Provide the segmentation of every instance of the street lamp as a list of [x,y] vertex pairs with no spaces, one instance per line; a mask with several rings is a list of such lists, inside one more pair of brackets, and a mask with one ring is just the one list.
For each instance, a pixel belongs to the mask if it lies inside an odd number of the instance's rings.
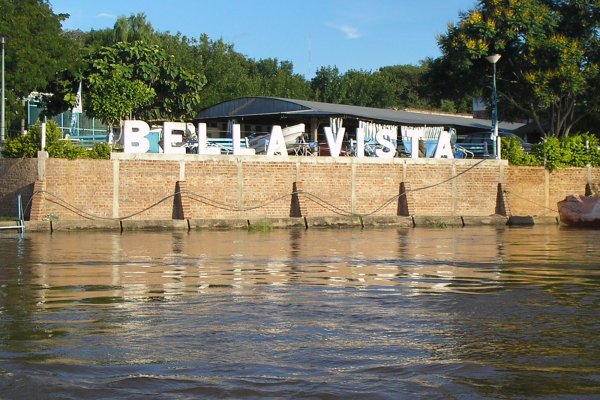
[[500,149],[498,143],[498,116],[497,103],[496,80],[496,64],[501,57],[501,54],[494,54],[487,57],[485,59],[493,65],[493,81],[492,104],[492,137],[494,145],[493,152],[494,158],[499,158],[500,154]]
[[2,72],[1,77],[1,105],[0,128],[0,147],[3,147],[5,139],[5,44],[7,39],[6,36],[0,35],[0,41],[2,54],[1,69]]

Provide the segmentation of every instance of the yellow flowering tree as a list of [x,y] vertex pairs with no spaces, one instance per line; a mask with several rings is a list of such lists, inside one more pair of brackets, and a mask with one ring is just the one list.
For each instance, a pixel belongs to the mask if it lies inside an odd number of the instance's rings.
[[448,26],[447,33],[437,38],[443,54],[440,63],[447,72],[461,78],[474,94],[482,94],[482,89],[491,85],[490,74],[491,68],[484,57],[496,53],[501,54],[502,58],[497,64],[498,77],[497,84],[500,99],[505,101],[505,110],[510,109],[536,122],[541,132],[561,136],[568,136],[581,120],[591,115],[597,117],[600,112],[600,78],[599,74],[600,56],[600,0],[480,0],[474,9],[461,13],[459,22]]

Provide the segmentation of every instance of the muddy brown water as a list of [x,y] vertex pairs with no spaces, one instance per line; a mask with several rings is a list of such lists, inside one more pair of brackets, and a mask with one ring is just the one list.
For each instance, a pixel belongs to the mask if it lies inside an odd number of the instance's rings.
[[138,399],[253,398],[477,399],[598,398],[600,389],[600,231],[543,226],[521,228],[389,229],[277,230],[270,232],[223,231],[105,233],[101,232],[1,234],[0,238],[0,399]]

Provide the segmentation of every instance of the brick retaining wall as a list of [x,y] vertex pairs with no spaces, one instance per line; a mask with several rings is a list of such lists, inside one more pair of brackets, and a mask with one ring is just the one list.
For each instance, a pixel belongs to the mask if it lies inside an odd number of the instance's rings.
[[23,207],[25,207],[27,202],[31,197],[33,193],[33,186],[38,176],[38,164],[37,159],[23,159],[0,159],[0,216],[17,216],[17,203],[18,193],[22,196]]
[[[538,167],[509,167],[505,161],[488,160],[380,159],[365,158],[291,157],[285,160],[263,156],[131,155],[115,154],[112,160],[80,160],[48,159],[0,160],[0,215],[16,215],[16,192],[23,192],[25,203],[31,196],[36,178],[43,193],[38,194],[33,220],[53,218],[60,220],[105,219],[159,220],[182,219],[237,219],[286,218],[292,216],[321,217],[358,215],[378,217],[402,215],[453,217],[481,217],[493,215],[506,204],[508,215],[556,216],[556,202],[573,193],[583,193],[587,183],[597,188],[600,181],[600,169],[572,168],[550,173]],[[408,204],[400,204],[401,187],[406,187]]]

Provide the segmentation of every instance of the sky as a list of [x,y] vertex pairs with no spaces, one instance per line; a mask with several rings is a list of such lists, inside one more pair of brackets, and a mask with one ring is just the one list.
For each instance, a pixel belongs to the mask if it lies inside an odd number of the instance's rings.
[[70,14],[69,18],[63,22],[63,29],[88,31],[92,29],[112,28],[117,17],[144,13],[155,30],[197,38],[204,33],[212,40],[220,39],[234,46],[234,50],[254,60],[273,58],[294,63],[294,71],[310,79],[320,67],[337,67],[342,74],[349,70],[375,71],[382,67],[396,65],[418,65],[424,58],[441,56],[436,37],[445,33],[449,22],[458,22],[460,11],[467,11],[475,6],[477,0],[304,0],[300,1],[280,0],[48,0],[54,12]]

